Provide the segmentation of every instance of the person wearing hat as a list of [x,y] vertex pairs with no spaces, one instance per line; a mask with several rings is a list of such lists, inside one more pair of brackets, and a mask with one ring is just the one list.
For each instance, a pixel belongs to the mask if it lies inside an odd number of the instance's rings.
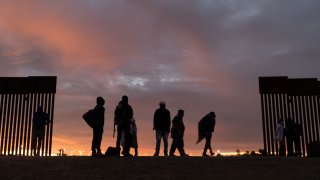
[[205,138],[206,140],[206,141],[202,156],[208,156],[206,153],[209,148],[210,154],[212,157],[214,154],[212,150],[211,143],[212,133],[214,132],[215,122],[215,118],[216,116],[214,112],[211,112],[205,116],[199,121],[198,126],[198,141],[196,142],[197,144]]
[[160,108],[157,109],[154,114],[153,130],[157,131],[156,132],[156,146],[154,156],[159,156],[160,147],[161,139],[163,139],[164,145],[164,155],[167,156],[168,156],[168,136],[170,131],[171,121],[170,112],[167,108],[166,110],[166,105],[164,101],[161,101],[159,104]]

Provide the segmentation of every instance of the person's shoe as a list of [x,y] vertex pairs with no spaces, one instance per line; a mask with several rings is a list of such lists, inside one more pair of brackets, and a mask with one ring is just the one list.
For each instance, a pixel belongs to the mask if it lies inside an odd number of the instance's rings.
[[97,157],[97,153],[94,151],[92,151],[92,157]]
[[203,153],[202,156],[204,157],[208,157],[210,156],[205,153]]
[[184,155],[180,155],[183,156],[188,157],[190,155],[186,154],[182,154]]
[[100,152],[99,151],[96,155],[96,157],[105,157],[103,156],[105,155]]
[[166,151],[164,151],[164,156],[168,156],[168,152]]
[[155,152],[153,156],[155,157],[159,156],[159,152]]
[[121,154],[125,157],[132,157],[133,155],[129,153],[126,153],[122,152]]
[[210,156],[214,156],[215,153],[213,152],[209,153],[212,155]]
[[133,155],[129,153],[125,154],[122,155],[125,157],[133,157]]
[[168,155],[171,157],[175,157],[177,155],[172,154]]

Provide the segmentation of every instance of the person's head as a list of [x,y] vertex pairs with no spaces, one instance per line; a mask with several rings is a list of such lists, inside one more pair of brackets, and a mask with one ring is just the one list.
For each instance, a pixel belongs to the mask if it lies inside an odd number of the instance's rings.
[[123,97],[122,95],[122,104],[128,104],[128,96],[124,95]]
[[183,117],[184,115],[184,110],[180,109],[179,111],[178,109],[178,115],[179,117]]
[[278,121],[278,124],[283,124],[283,119],[281,117]]
[[43,107],[41,106],[39,106],[37,110],[39,112],[43,112]]
[[96,101],[97,105],[102,105],[103,106],[105,102],[105,100],[101,97],[97,97]]
[[165,102],[163,101],[162,100],[159,104],[160,108],[165,108],[166,106]]
[[211,115],[209,116],[216,117],[215,112],[211,111],[213,112],[208,113]]

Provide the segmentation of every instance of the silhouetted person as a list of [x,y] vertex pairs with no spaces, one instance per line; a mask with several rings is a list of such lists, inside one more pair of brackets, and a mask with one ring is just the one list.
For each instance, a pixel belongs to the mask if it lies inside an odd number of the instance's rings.
[[205,137],[206,141],[202,156],[208,156],[206,153],[209,148],[210,154],[212,157],[214,154],[212,150],[211,144],[212,134],[214,132],[215,122],[216,124],[215,118],[216,116],[214,112],[211,112],[205,116],[199,121],[198,126],[198,139],[197,143],[198,143],[203,139],[204,139]]
[[93,134],[92,147],[91,145],[92,155],[94,157],[98,156],[99,157],[104,155],[101,152],[101,144],[104,127],[104,118],[105,108],[103,107],[105,103],[105,100],[101,97],[97,97],[96,102],[97,104],[93,110],[94,114],[94,119]]
[[163,101],[159,103],[160,108],[157,109],[154,114],[153,130],[157,131],[156,132],[156,146],[154,156],[159,156],[160,147],[161,139],[163,139],[164,145],[164,155],[167,156],[168,156],[168,136],[170,131],[171,119],[169,110],[166,109],[166,105]]
[[277,124],[276,127],[276,138],[275,138],[279,143],[279,156],[284,156],[286,155],[285,148],[284,133],[284,124],[283,119],[279,119]]
[[170,150],[170,156],[174,156],[174,153],[177,148],[181,156],[189,156],[185,153],[184,148],[184,141],[183,139],[185,128],[183,121],[184,111],[182,110],[178,110],[178,114],[176,115],[172,121],[171,136],[173,140],[172,143]]
[[[135,121],[135,120],[133,117],[130,121],[130,126],[129,124],[130,129],[129,131],[131,138],[129,143],[130,147],[130,148],[134,148],[135,150],[135,152],[134,156],[138,156],[138,149],[137,132],[137,127]],[[122,133],[120,145],[124,147],[125,143],[125,135],[123,131]]]
[[130,143],[131,136],[129,132],[130,130],[129,124],[130,126],[130,121],[133,117],[133,111],[132,107],[128,104],[128,98],[127,96],[123,96],[121,101],[118,105],[115,110],[115,118],[114,118],[117,125],[117,138],[116,147],[119,148],[120,148],[120,143],[122,132],[124,132],[125,138],[125,142],[124,147],[122,151],[122,155],[127,156],[133,156],[129,153],[130,149]]
[[293,140],[295,148],[295,154],[293,155],[300,156],[302,155],[301,150],[300,137],[302,134],[302,128],[301,124],[297,123],[295,123],[293,138]]
[[294,133],[295,133],[294,131],[295,125],[294,121],[290,118],[286,118],[286,122],[285,123],[286,125],[285,130],[285,134],[287,142],[287,150],[288,154],[286,155],[291,156],[295,155],[294,154],[293,151],[293,147],[294,135],[295,137]]
[[43,142],[45,130],[45,126],[50,122],[49,115],[45,112],[43,112],[43,109],[40,105],[37,110],[38,111],[34,113],[32,129],[32,140],[31,149],[32,151],[34,156],[39,156],[40,152],[40,149]]

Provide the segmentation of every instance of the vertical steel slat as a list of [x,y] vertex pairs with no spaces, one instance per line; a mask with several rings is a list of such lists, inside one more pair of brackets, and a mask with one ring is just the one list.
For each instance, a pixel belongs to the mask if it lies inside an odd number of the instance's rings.
[[16,137],[17,127],[16,129],[17,125],[17,118],[19,103],[18,105],[19,101],[19,94],[15,94],[15,102],[14,109],[13,124],[12,140],[12,145],[11,143],[12,147],[11,146],[12,150],[12,155],[16,155],[17,154],[17,150],[15,148],[15,142],[17,135]]
[[50,132],[49,145],[49,156],[51,156],[52,142],[53,129],[54,111],[55,98],[55,94],[53,92],[51,95],[51,101],[50,105],[51,109],[50,118],[51,123],[49,124],[50,128]]
[[[4,116],[3,118],[4,114],[3,115],[4,111],[4,96],[6,95],[0,94],[1,99],[0,106],[0,138],[2,143],[2,133],[4,130],[4,126],[3,124],[4,120]],[[0,155],[2,155],[2,149],[1,147]]]
[[[49,153],[48,148],[48,143],[49,145],[48,138],[49,140],[48,136],[49,138],[49,126],[50,128],[49,123],[47,126],[46,124],[45,135],[44,141],[45,143],[45,156],[48,156]],[[48,113],[50,119],[49,109],[48,100],[48,98],[49,96],[47,92],[45,95],[44,93],[44,100],[45,108],[45,112]]]
[[19,144],[19,140],[21,135],[21,125],[22,117],[21,119],[22,115],[23,103],[24,99],[22,98],[24,98],[24,94],[20,94],[19,97],[19,101],[18,105],[19,104],[18,114],[17,121],[18,119],[17,128],[16,144],[16,155],[21,155],[21,149]]
[[11,107],[12,95],[13,94],[9,94],[8,107],[8,109],[6,121],[6,127],[5,138],[4,149],[5,155],[9,154],[7,150],[8,140],[9,136],[8,132],[9,134],[10,122]]
[[265,113],[265,107],[264,94],[261,94],[260,96],[261,100],[261,104],[262,118],[263,135],[263,139],[264,149],[266,151],[266,127],[265,122],[266,124],[265,120],[266,122]]

